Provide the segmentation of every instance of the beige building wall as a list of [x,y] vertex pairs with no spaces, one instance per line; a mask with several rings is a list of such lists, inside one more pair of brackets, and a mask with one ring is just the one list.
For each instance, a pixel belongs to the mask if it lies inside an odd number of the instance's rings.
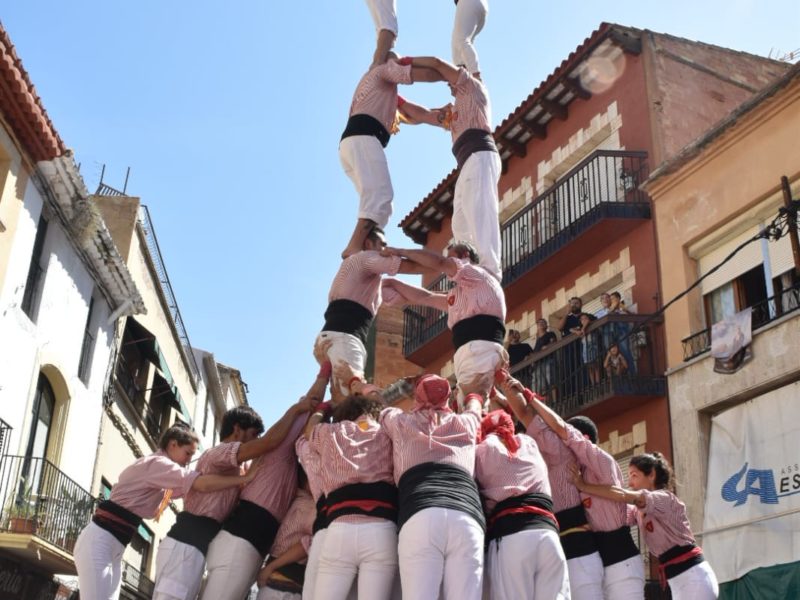
[[4,121],[0,121],[0,294],[2,292],[14,237],[20,212],[23,205],[24,193],[30,174],[30,167],[28,162],[19,151],[19,147],[7,128]]

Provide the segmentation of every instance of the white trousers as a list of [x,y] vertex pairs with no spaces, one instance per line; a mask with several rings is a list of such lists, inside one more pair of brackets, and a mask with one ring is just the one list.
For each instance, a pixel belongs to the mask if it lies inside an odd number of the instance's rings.
[[393,189],[386,157],[382,146],[376,137],[368,135],[355,135],[341,140],[339,147],[339,157],[345,173],[352,181],[359,196],[358,219],[371,219],[384,230],[392,213]]
[[455,65],[464,65],[470,73],[476,73],[480,71],[477,52],[474,47],[474,40],[484,26],[488,11],[488,0],[460,0],[456,6],[454,25],[452,36],[452,45],[453,61]]
[[489,581],[491,600],[570,600],[570,589],[565,556],[557,532],[545,529],[536,529],[518,532],[490,542],[487,557],[487,570]]
[[313,600],[345,600],[356,577],[358,597],[378,600],[390,598],[394,584],[398,565],[397,542],[397,528],[394,523],[387,521],[351,523],[335,522],[328,526],[317,571]]
[[[318,334],[315,342],[315,346],[329,340],[333,342],[327,353],[328,359],[334,367],[341,360],[348,364],[355,375],[363,375],[367,358],[367,352],[365,346],[359,338],[351,334],[331,331],[323,331]],[[347,381],[340,381],[334,376],[330,385],[335,386],[347,397],[350,393]]]
[[475,520],[464,512],[436,507],[422,510],[413,515],[403,526],[400,532],[398,550],[403,598],[418,600],[438,600],[442,589],[442,600],[481,600],[483,568],[483,531]]
[[707,561],[705,561],[668,580],[673,600],[716,600],[719,595],[719,586],[715,574]]
[[201,552],[193,546],[166,536],[159,545],[156,557],[156,571],[155,586],[152,600],[195,600],[200,590],[205,566],[205,558]]
[[78,574],[81,597],[87,600],[117,600],[119,596],[121,583],[121,569],[122,557],[125,547],[111,534],[91,521],[80,533],[76,542],[73,555]]
[[608,600],[643,600],[645,580],[643,558],[638,555],[604,568],[603,585],[604,597]]
[[206,557],[208,574],[206,584],[201,595],[201,600],[242,600],[256,579],[257,573],[263,562],[263,558],[249,542],[222,529],[211,543]]
[[570,583],[570,592],[572,600],[603,600],[603,579],[604,569],[599,553],[595,551],[590,554],[567,560],[567,564]]
[[300,594],[289,592],[276,590],[265,586],[260,589],[256,600],[301,600],[302,596]]
[[494,373],[507,359],[507,353],[501,344],[484,340],[474,340],[459,347],[454,356],[454,373],[459,386],[458,396],[459,404],[462,404],[464,395],[461,386],[465,385],[473,386],[475,382],[479,382],[488,394],[494,382]]
[[476,249],[479,256],[479,263],[500,281],[502,276],[501,241],[499,222],[499,206],[498,185],[501,167],[501,162],[497,152],[481,151],[471,154],[462,167],[457,180],[454,194],[452,224],[451,223],[454,241],[469,241]]
[[391,31],[397,37],[398,27],[396,9],[396,4],[395,0],[366,0],[370,13],[375,24],[376,32],[385,29]]

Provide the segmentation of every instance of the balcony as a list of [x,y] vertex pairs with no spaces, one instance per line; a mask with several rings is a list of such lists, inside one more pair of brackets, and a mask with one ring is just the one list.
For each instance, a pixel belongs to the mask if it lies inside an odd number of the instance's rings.
[[[800,309],[800,283],[783,291],[752,306],[752,331],[755,335],[757,330],[782,317]],[[711,350],[711,328],[707,328],[692,335],[682,340],[684,363]]]
[[[511,373],[528,387],[546,398],[549,405],[561,415],[567,417],[581,412],[597,418],[614,413],[642,400],[665,396],[666,390],[661,323],[660,319],[651,321],[647,315],[615,314],[598,319],[588,327],[586,336],[569,335],[552,344],[542,351],[526,359],[512,368]],[[603,366],[610,347],[616,344],[628,368],[615,372]]]
[[[431,307],[414,305],[404,308],[404,331],[403,348],[406,358],[418,364],[423,364],[447,351],[451,344],[447,326],[447,313]],[[455,284],[442,275],[429,285],[427,289],[437,292],[448,292]]]
[[53,572],[71,574],[76,573],[72,555],[77,536],[89,521],[95,506],[95,499],[84,489],[45,458],[5,455],[0,458],[0,500],[2,508],[2,518],[0,522],[0,548],[28,562],[38,564]]
[[152,597],[154,590],[154,583],[142,573],[128,562],[123,561],[122,566],[122,586],[120,598],[127,598],[139,600],[148,600]]

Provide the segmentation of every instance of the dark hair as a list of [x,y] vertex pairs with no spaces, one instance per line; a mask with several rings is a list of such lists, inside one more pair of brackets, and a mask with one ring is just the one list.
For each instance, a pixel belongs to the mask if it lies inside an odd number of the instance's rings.
[[642,454],[634,456],[630,459],[630,465],[635,467],[645,475],[648,476],[655,470],[655,485],[657,489],[665,489],[670,491],[674,491],[674,481],[673,470],[668,462],[661,453],[656,451],[651,453]]
[[256,428],[259,435],[264,431],[264,425],[262,419],[255,410],[248,406],[237,406],[226,411],[222,418],[220,432],[220,439],[224,440],[233,434],[235,425],[239,425],[240,429],[247,430],[247,429]]
[[581,304],[582,306],[582,302],[581,298],[577,297],[578,296],[574,296],[568,299],[570,303],[573,300],[578,300]]
[[621,295],[618,291],[614,291],[610,293],[609,296],[614,297],[615,297],[621,300]]
[[174,424],[165,431],[162,435],[159,442],[159,449],[166,450],[170,441],[175,440],[179,446],[183,446],[193,443],[199,443],[199,436],[186,424],[179,421]]
[[376,242],[380,241],[379,236],[383,236],[385,240],[385,233],[383,229],[375,224],[370,230],[368,234],[366,239]]
[[479,256],[475,247],[467,241],[455,241],[448,246],[448,249],[453,250],[458,258],[468,258],[472,264],[479,264]]
[[588,437],[592,443],[597,444],[598,440],[598,432],[597,427],[591,419],[587,417],[579,415],[568,419],[567,423],[571,425],[580,432]]
[[348,421],[355,421],[360,417],[364,415],[377,419],[385,405],[379,400],[358,394],[353,394],[347,398],[334,408],[333,415],[333,422]]
[[304,488],[308,482],[308,478],[306,472],[302,466],[298,461],[297,466],[297,488]]
[[578,315],[578,318],[585,316],[589,319],[590,322],[594,321],[597,319],[596,318],[593,314],[589,313],[583,312]]

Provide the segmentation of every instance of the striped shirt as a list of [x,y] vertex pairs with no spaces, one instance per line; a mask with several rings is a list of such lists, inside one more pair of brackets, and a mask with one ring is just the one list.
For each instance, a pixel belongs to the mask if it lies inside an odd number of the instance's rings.
[[[278,557],[286,552],[299,541],[301,542],[307,554],[308,553],[312,538],[312,528],[316,515],[315,504],[310,494],[303,489],[297,489],[296,493],[286,514],[281,523],[269,553],[273,557]],[[297,562],[305,563],[305,558]]]
[[454,325],[463,320],[478,315],[486,315],[498,317],[501,321],[505,322],[506,314],[506,306],[504,293],[500,282],[483,267],[471,263],[466,259],[454,259],[457,265],[457,271],[451,278],[456,284],[449,292],[447,297],[448,309],[448,327],[452,329]]
[[288,434],[278,447],[264,455],[253,480],[243,487],[240,496],[240,500],[246,500],[258,505],[267,510],[279,521],[283,520],[297,488],[297,459],[294,449],[295,441],[303,429],[307,420],[308,414],[304,413],[295,418]]
[[176,499],[185,496],[200,473],[181,466],[169,458],[165,451],[160,450],[154,453],[139,459],[123,470],[111,491],[110,500],[139,516],[148,519],[155,517],[167,491],[172,490],[172,498]]
[[302,435],[296,439],[295,448],[298,459],[306,474],[309,484],[311,494],[315,502],[318,501],[323,492],[321,474],[322,466],[319,454],[313,450],[305,436]]
[[463,132],[469,129],[479,129],[491,133],[491,109],[488,91],[481,81],[472,76],[465,68],[461,67],[458,78],[453,88],[455,92],[454,104],[450,124],[453,143],[457,140]]
[[571,481],[570,465],[578,462],[575,456],[556,433],[548,427],[541,417],[537,416],[531,422],[527,429],[527,433],[535,440],[548,468],[548,475],[555,512],[578,506],[581,502],[581,497],[579,491]]
[[645,500],[645,508],[636,511],[637,523],[649,549],[654,555],[660,555],[675,546],[681,546],[696,544],[687,515],[685,505],[677,496],[666,490],[641,490]]
[[510,455],[508,450],[497,435],[491,434],[477,446],[475,474],[485,503],[487,512],[491,512],[496,504],[508,498],[529,493],[541,493],[550,495],[551,491],[547,471],[547,467],[534,440],[525,434],[518,434],[514,436],[521,444],[514,457]]
[[397,256],[384,257],[379,252],[370,250],[356,253],[344,259],[334,279],[330,289],[328,298],[329,302],[336,300],[348,300],[356,302],[370,311],[374,317],[381,303],[381,279],[383,274],[396,275],[403,260]]
[[[311,438],[311,446],[319,455],[324,468],[321,473],[323,491],[327,495],[344,486],[359,483],[374,483],[381,482],[394,483],[392,468],[392,443],[387,434],[374,419],[362,417],[355,422],[345,421],[329,424],[322,423],[315,426]],[[366,515],[345,515],[336,521],[348,523],[379,521],[383,519]]]
[[[593,443],[571,425],[566,424],[568,435],[566,443],[575,455],[581,468],[583,479],[589,484],[612,485],[619,487],[624,487],[622,474],[619,466],[612,456]],[[581,497],[586,510],[587,518],[593,530],[602,532],[613,531],[629,524],[627,504],[581,493]]]
[[397,84],[413,84],[411,65],[402,65],[391,59],[372,68],[362,77],[357,86],[350,108],[350,115],[365,114],[374,118],[382,124],[387,132],[391,132],[398,104]]
[[[239,486],[212,492],[189,491],[184,500],[184,510],[194,515],[209,517],[221,523],[228,516],[236,504],[239,496]],[[212,474],[228,476],[241,475],[241,468],[236,457],[242,442],[223,442],[203,453],[196,466],[196,470],[202,474]]]
[[476,411],[468,410],[460,414],[436,411],[428,409],[406,413],[397,408],[387,408],[381,412],[380,423],[392,441],[393,453],[394,479],[398,484],[402,475],[409,469],[420,464],[431,462],[448,464],[460,467],[473,476],[475,468],[475,450],[480,423],[480,414]]

